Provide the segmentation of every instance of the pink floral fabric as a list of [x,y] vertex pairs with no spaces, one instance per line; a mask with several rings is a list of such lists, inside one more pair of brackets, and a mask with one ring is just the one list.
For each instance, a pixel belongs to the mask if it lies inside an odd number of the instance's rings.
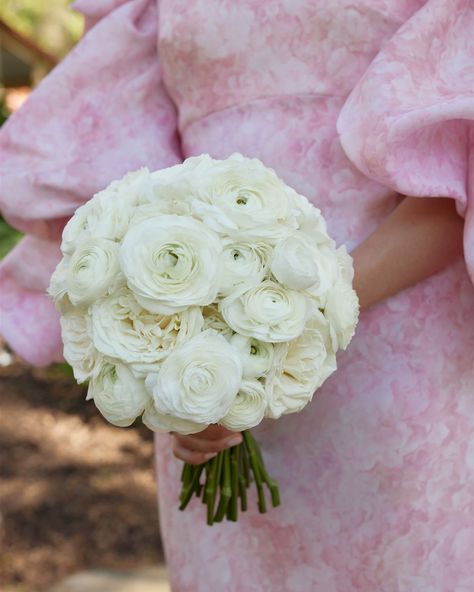
[[[4,217],[14,226],[44,241],[26,240],[9,255],[0,267],[0,331],[15,350],[33,364],[45,365],[61,357],[62,346],[58,329],[58,316],[51,301],[45,294],[49,279],[59,259],[59,239],[65,223],[77,207],[114,179],[143,165],[156,169],[181,162],[174,107],[163,85],[156,50],[157,7],[154,3],[139,1],[105,2],[87,21],[89,26],[95,25],[80,43],[40,85],[19,112],[15,113],[2,128],[0,136],[0,208]],[[10,270],[27,265],[38,257],[43,260],[41,282],[31,283],[29,273],[16,273],[13,280]]]
[[174,592],[287,592],[469,592],[474,586],[472,551],[474,547],[473,506],[474,290],[467,270],[474,276],[474,123],[474,6],[471,0],[295,0],[110,0],[99,3],[81,0],[75,5],[86,13],[89,31],[71,55],[50,75],[0,134],[2,182],[0,202],[7,218],[32,234],[1,266],[3,332],[18,351],[36,363],[45,363],[60,351],[55,312],[45,304],[43,291],[56,260],[59,229],[75,207],[112,179],[137,166],[162,167],[203,151],[222,158],[236,151],[259,158],[322,210],[333,236],[351,248],[359,243],[395,208],[400,193],[420,197],[452,196],[465,220],[465,255],[448,269],[365,312],[350,348],[339,357],[339,368],[301,414],[263,423],[256,431],[270,470],[280,481],[283,506],[259,516],[253,496],[250,511],[237,523],[206,527],[201,503],[193,503],[184,514],[177,510],[180,464],[171,454],[167,434],[156,438],[161,525]]

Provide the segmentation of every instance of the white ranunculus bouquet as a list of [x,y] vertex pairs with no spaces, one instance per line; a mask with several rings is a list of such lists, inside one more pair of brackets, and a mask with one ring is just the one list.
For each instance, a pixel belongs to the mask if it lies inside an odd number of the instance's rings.
[[184,509],[194,494],[207,504],[207,523],[237,519],[238,499],[242,510],[247,509],[247,490],[253,478],[257,487],[259,511],[266,512],[264,486],[269,487],[273,506],[279,505],[278,485],[267,473],[260,450],[249,430],[264,421],[302,410],[311,400],[314,392],[336,368],[336,351],[349,345],[358,320],[358,299],[352,287],[352,260],[344,246],[336,248],[319,210],[288,186],[258,160],[235,154],[225,160],[215,160],[207,155],[189,158],[182,164],[151,173],[143,168],[110,185],[77,210],[66,226],[61,247],[63,256],[51,280],[49,291],[61,313],[61,324],[65,359],[72,365],[77,382],[89,382],[88,396],[108,421],[122,427],[131,425],[139,416],[151,430],[194,434],[215,423],[243,433],[243,443],[221,453],[202,466],[183,465],[180,509]]

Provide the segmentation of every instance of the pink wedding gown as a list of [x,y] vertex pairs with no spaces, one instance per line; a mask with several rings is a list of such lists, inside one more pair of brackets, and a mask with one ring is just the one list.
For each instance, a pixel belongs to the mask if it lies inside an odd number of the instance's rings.
[[183,514],[177,510],[180,463],[171,455],[168,435],[156,436],[161,526],[174,592],[473,592],[473,546],[474,289],[469,276],[474,277],[474,3],[470,0],[107,0],[81,0],[75,5],[86,14],[88,33],[1,131],[1,205],[5,218],[29,234],[0,267],[2,332],[13,347],[34,364],[46,364],[61,357],[57,315],[44,292],[59,256],[58,243],[62,226],[74,209],[114,178],[143,165],[156,170],[203,151],[222,158],[237,150],[274,168],[285,181],[320,207],[336,240],[354,248],[393,210],[400,194],[422,197],[451,196],[465,220],[464,257],[446,270],[364,313],[351,347],[339,357],[339,368],[303,413],[264,423],[256,432],[270,470],[279,480],[284,505],[261,516],[254,507],[237,522],[206,527],[202,505],[197,501]]

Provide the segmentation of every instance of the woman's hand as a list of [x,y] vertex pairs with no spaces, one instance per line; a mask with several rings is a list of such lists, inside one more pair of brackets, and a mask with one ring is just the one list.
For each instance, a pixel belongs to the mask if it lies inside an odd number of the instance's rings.
[[173,433],[173,452],[176,457],[185,462],[190,464],[197,465],[204,463],[211,458],[217,455],[218,452],[239,444],[243,441],[240,433],[234,432],[218,425],[211,425],[204,430],[196,434],[184,435]]

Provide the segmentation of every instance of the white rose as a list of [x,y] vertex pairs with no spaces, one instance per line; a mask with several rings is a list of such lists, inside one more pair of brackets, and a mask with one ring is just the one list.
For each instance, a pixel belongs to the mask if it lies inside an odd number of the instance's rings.
[[75,305],[85,305],[89,304],[106,293],[109,287],[116,281],[120,271],[118,258],[119,250],[119,245],[111,240],[100,238],[90,238],[82,241],[77,247],[67,266],[66,281],[69,299]]
[[101,353],[95,348],[92,342],[90,334],[90,317],[85,309],[72,308],[60,317],[61,330],[64,347],[64,358],[72,367],[77,382],[81,383],[96,375],[101,366],[103,357]]
[[127,362],[135,374],[141,375],[157,369],[156,364],[165,358],[176,345],[185,342],[201,331],[203,320],[201,311],[199,307],[190,307],[183,312],[170,315],[161,315],[149,312],[142,307],[128,288],[123,286],[109,296],[95,302],[91,308],[92,339],[97,349],[106,355]]
[[116,241],[120,241],[127,230],[136,206],[141,203],[147,203],[152,196],[152,187],[150,173],[145,167],[139,170],[129,173],[119,180],[114,181],[105,189],[99,192],[83,206],[79,207],[64,229],[62,237],[61,249],[64,254],[72,255],[80,242],[87,238],[105,238]]
[[206,306],[202,308],[203,321],[203,325],[202,329],[205,330],[211,329],[225,337],[228,341],[233,334],[233,331],[228,325],[225,321],[220,313],[216,304],[211,304],[213,305]]
[[214,161],[213,165],[202,174],[197,170],[194,175],[195,179],[195,198],[192,203],[193,211],[214,230],[230,235],[243,234],[248,238],[263,239],[273,241],[286,236],[297,227],[291,202],[288,196],[286,185],[280,180],[272,169],[266,167],[257,159],[248,159],[237,153],[222,161]]
[[120,251],[121,266],[129,285],[144,308],[160,314],[169,314],[183,310],[189,306],[211,304],[215,299],[218,289],[220,265],[221,243],[217,235],[200,222],[186,216],[164,215],[138,223],[129,229],[123,241]]
[[272,368],[265,382],[265,386],[267,401],[266,417],[277,419],[282,415],[301,411],[311,400],[314,392],[336,369],[336,359],[331,346],[328,323],[322,314],[318,313],[309,320],[305,329],[301,336],[291,342],[276,345]]
[[239,431],[250,429],[260,424],[264,417],[267,404],[265,390],[259,381],[255,380],[243,381],[235,399],[229,411],[226,415],[219,423],[230,430]]
[[147,389],[152,393],[156,409],[160,412],[183,419],[205,424],[217,423],[229,410],[239,389],[242,377],[242,368],[238,352],[220,335],[207,330],[173,351],[164,362],[157,375],[150,374],[146,381]]
[[270,343],[263,342],[251,337],[247,337],[239,334],[234,334],[230,340],[231,345],[239,351],[243,368],[243,377],[247,379],[256,378],[263,376],[269,371],[272,365],[273,357],[273,345]]
[[336,352],[338,348],[346,349],[352,338],[358,321],[359,311],[359,302],[356,292],[352,289],[351,285],[341,278],[328,293],[324,313],[330,324],[333,346]]
[[104,417],[112,424],[121,427],[125,427],[131,425],[147,406],[149,399],[143,380],[136,379],[127,366],[120,363],[113,364],[105,363],[98,374],[89,382],[88,399],[93,399],[96,406]]
[[258,242],[235,242],[231,240],[224,241],[222,257],[222,269],[220,277],[220,283],[219,294],[225,296],[229,295],[237,290],[244,291],[249,288],[258,285],[262,280],[268,269],[268,263],[272,249],[269,244]]
[[308,310],[308,302],[306,297],[301,293],[287,288],[271,280],[267,280],[237,297],[230,296],[220,303],[220,310],[225,320],[235,332],[267,342],[284,342],[295,338],[303,332]]
[[319,283],[320,279],[319,274],[320,270],[317,261],[317,251],[309,242],[306,236],[301,232],[296,231],[294,234],[277,244],[274,251],[271,264],[271,270],[276,279],[289,288],[297,290],[302,290]]
[[160,413],[155,407],[152,401],[148,405],[142,417],[143,423],[151,430],[155,432],[176,432],[185,435],[199,432],[205,429],[209,425],[205,424],[200,424],[192,421],[181,419],[177,417]]

